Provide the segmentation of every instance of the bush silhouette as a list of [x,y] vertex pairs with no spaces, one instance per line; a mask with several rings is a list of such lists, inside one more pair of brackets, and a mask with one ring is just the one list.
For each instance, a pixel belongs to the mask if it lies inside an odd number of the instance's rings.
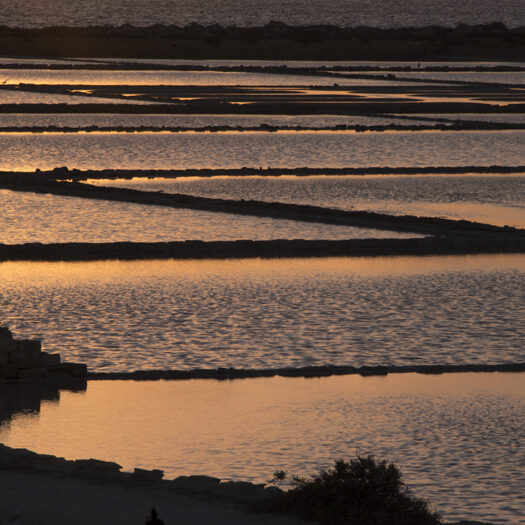
[[[332,469],[322,471],[308,479],[293,477],[291,481],[292,489],[283,493],[273,501],[274,510],[295,514],[304,519],[331,525],[435,525],[440,523],[438,515],[430,511],[428,503],[424,500],[413,496],[402,480],[401,473],[397,467],[383,459],[378,459],[373,456],[360,456],[349,461],[337,460]],[[287,475],[282,471],[276,471],[273,482],[283,482]]]

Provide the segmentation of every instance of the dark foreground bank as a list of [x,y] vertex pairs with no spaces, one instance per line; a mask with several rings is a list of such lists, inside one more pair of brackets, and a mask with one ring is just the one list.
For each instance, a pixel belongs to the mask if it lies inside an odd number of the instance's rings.
[[[0,523],[13,523],[30,525],[69,524],[73,520],[78,525],[91,525],[95,523],[112,523],[117,524],[142,523],[152,505],[156,507],[166,524],[187,523],[202,525],[299,525],[306,522],[287,514],[259,514],[245,510],[256,505],[260,507],[282,496],[282,491],[276,487],[240,481],[225,481],[205,475],[181,476],[172,480],[164,480],[162,471],[137,469],[130,473],[122,472],[119,464],[94,459],[72,460],[34,453],[25,449],[13,449],[0,444]],[[474,525],[474,522],[463,521],[455,525]],[[27,500],[27,493],[31,493],[31,502]],[[491,525],[476,521],[476,525]]]
[[383,29],[366,27],[344,28],[333,26],[291,26],[278,22],[271,22],[261,27],[223,27],[219,25],[205,26],[194,24],[184,27],[157,25],[149,27],[135,27],[128,25],[117,27],[102,26],[77,28],[59,27],[35,29],[0,27],[0,55],[47,57],[98,57],[200,59],[329,60],[423,60],[464,59],[493,60],[522,60],[525,55],[525,27],[508,29],[500,23],[477,26],[461,25],[454,28],[432,26],[417,28]]

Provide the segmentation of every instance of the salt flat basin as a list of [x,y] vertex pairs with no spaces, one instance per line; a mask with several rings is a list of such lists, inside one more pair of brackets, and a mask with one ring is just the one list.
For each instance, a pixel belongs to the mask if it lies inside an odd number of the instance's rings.
[[81,242],[160,242],[194,240],[204,241],[249,239],[253,240],[292,239],[406,238],[423,236],[401,232],[260,217],[255,217],[224,213],[125,203],[0,190],[0,242],[4,244]]
[[4,409],[4,421],[0,423],[0,441],[7,445],[75,459],[91,457],[116,461],[127,469],[135,467],[164,469],[168,478],[190,474],[206,474],[228,479],[264,482],[271,478],[275,469],[284,469],[296,474],[307,474],[329,465],[335,459],[370,453],[386,457],[400,466],[410,487],[419,495],[429,498],[447,521],[466,519],[518,524],[525,523],[524,471],[525,451],[521,445],[525,426],[525,375],[521,373],[460,373],[435,376],[412,374],[391,374],[386,377],[345,376],[315,379],[293,378],[268,378],[226,381],[201,380],[144,382],[122,381],[90,381],[84,393],[60,392],[60,400],[42,402],[40,411],[35,401],[32,410],[24,409],[22,384],[9,396],[11,411]]
[[61,352],[65,360],[87,363],[92,371],[114,371],[182,369],[227,367],[252,368],[294,367],[316,365],[394,365],[522,362],[525,336],[525,307],[523,290],[525,255],[517,255],[331,258],[321,259],[266,259],[159,261],[105,261],[86,263],[5,262],[0,264],[2,322],[10,326],[17,338],[43,337],[45,350]]
[[285,176],[276,177],[260,176],[200,177],[160,178],[140,178],[113,180],[89,180],[92,184],[123,187],[148,191],[162,191],[168,193],[184,193],[207,197],[235,199],[249,199],[313,205],[349,210],[357,209],[397,215],[439,216],[454,219],[464,219],[501,226],[508,225],[525,228],[525,174],[507,175],[484,174],[480,175],[415,175],[397,176],[387,175],[353,176],[311,176],[307,177]]
[[[404,79],[420,79],[424,81],[438,80],[445,81],[451,81],[493,83],[504,83],[521,85],[525,84],[525,71],[504,72],[500,71],[458,71],[438,72],[416,71],[402,72],[404,71],[395,71],[390,73],[392,73],[401,81]],[[386,73],[382,72],[379,74],[383,75]]]
[[40,92],[6,89],[0,89],[0,104],[87,104],[91,103],[104,104],[113,103],[120,104],[154,104],[154,102],[113,98],[93,97]]
[[351,167],[390,166],[394,167],[522,165],[525,148],[525,131],[471,132],[444,131],[423,133],[405,132],[379,133],[350,133],[322,132],[278,134],[267,132],[251,132],[214,134],[190,133],[85,133],[81,134],[55,133],[0,133],[1,144],[0,161],[3,170],[19,170],[52,169],[57,166],[84,169],[159,169],[269,167],[291,168],[310,167]]

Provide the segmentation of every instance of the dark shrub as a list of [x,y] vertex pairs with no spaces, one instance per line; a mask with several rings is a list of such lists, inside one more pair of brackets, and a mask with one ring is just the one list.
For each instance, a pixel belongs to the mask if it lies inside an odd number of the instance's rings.
[[[438,516],[430,511],[426,501],[412,495],[402,480],[401,474],[398,468],[385,460],[371,456],[359,457],[348,462],[339,459],[330,470],[323,470],[309,479],[293,478],[291,482],[292,489],[282,494],[275,504],[275,510],[296,514],[302,518],[330,525],[435,525],[440,523]],[[285,476],[280,470],[276,479],[282,481]]]

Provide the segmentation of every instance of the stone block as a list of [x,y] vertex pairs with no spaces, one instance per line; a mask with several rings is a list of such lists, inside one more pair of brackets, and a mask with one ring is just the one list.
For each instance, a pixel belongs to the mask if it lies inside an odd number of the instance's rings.
[[20,369],[18,373],[18,379],[41,379],[46,377],[47,373],[47,368],[30,368],[28,369]]
[[48,369],[50,373],[57,376],[84,377],[87,375],[87,366],[84,364],[62,362],[61,364],[49,366]]
[[60,364],[56,366],[52,366],[48,367],[48,373],[53,375],[54,376],[65,377],[72,376],[72,364],[68,363],[60,363]]
[[266,485],[262,484],[253,484],[249,482],[239,481],[235,482],[231,481],[220,483],[220,493],[225,496],[238,501],[252,501],[255,499],[261,499],[265,497],[264,490]]
[[18,348],[21,354],[32,355],[38,355],[41,351],[41,341],[37,340],[18,340]]
[[15,351],[17,348],[17,342],[11,339],[0,339],[0,353],[9,353]]
[[18,350],[16,350],[14,351],[9,353],[8,356],[8,361],[10,364],[14,364],[18,365],[19,362],[20,354]]
[[108,462],[100,460],[92,459],[84,459],[80,460],[75,460],[73,463],[75,471],[80,473],[89,474],[104,474],[119,473],[122,468],[120,465],[114,462]]
[[20,369],[27,369],[38,368],[42,367],[40,355],[19,355],[18,365]]
[[133,477],[141,481],[161,481],[164,475],[163,471],[158,469],[148,470],[139,468],[135,468],[133,473]]
[[19,370],[18,366],[15,364],[5,364],[7,365],[2,365],[2,377],[6,379],[14,379],[18,378]]
[[83,364],[73,363],[72,366],[72,376],[75,377],[86,377],[87,375],[87,365]]
[[51,354],[46,352],[42,352],[39,356],[42,368],[43,367],[52,367],[60,365],[60,354]]
[[8,339],[12,340],[12,334],[8,327],[2,326],[0,326],[0,340],[3,340]]
[[220,484],[220,479],[214,477],[203,475],[195,475],[191,476],[181,476],[176,478],[170,482],[170,488],[175,490],[196,493],[204,493],[212,491],[218,488]]

